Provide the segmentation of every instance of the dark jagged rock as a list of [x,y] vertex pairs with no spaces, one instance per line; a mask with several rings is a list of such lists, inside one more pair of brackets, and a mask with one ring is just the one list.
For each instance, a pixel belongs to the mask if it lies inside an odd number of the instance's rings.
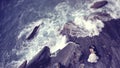
[[39,52],[28,64],[26,68],[44,68],[48,65],[46,64],[49,64],[50,60],[50,49],[46,46],[42,49],[43,50]]
[[[82,61],[83,59],[84,67],[85,68],[120,68],[120,59],[119,61],[120,54],[119,49],[120,51],[120,27],[119,29],[120,25],[120,19],[112,19],[108,21],[103,21],[104,25],[105,25],[103,29],[102,30],[102,31],[99,36],[89,37],[81,38],[81,37],[79,38],[70,36],[69,34],[66,34],[68,39],[68,42],[73,42],[78,44],[81,45],[81,49],[83,56]],[[87,62],[88,57],[90,52],[89,51],[89,46],[92,46],[90,45],[95,45],[97,52],[98,57],[99,55],[99,59],[97,63],[93,64]],[[116,62],[118,63],[115,63]]]
[[92,8],[97,9],[102,7],[106,5],[107,3],[108,5],[108,1],[97,1],[99,2],[95,2],[91,7]]
[[52,61],[51,68],[57,67],[64,68],[68,68],[73,67],[74,68],[78,63],[79,65],[79,59],[81,55],[81,53],[79,45],[76,44],[72,42],[71,42],[57,54],[57,56],[52,59]]
[[120,27],[119,29],[120,25],[120,19],[112,19],[112,20],[104,22],[105,23],[105,27],[103,28],[103,32],[107,33],[111,38],[111,39],[116,40],[116,41],[120,39]]
[[32,40],[30,39],[34,38],[34,36],[35,36],[40,25],[39,25],[35,27],[32,32],[27,38],[27,40]]
[[23,62],[19,67],[20,68],[26,68],[27,62],[27,60]]

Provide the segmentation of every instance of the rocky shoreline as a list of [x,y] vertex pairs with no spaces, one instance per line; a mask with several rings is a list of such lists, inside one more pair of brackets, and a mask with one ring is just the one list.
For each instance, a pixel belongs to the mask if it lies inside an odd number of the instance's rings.
[[[97,12],[90,15],[85,19],[96,19],[101,20],[104,24],[104,28],[103,28],[101,33],[97,36],[89,37],[77,37],[77,35],[80,35],[82,31],[71,21],[70,22],[65,24],[63,28],[63,29],[60,34],[65,35],[67,37],[67,41],[68,43],[66,47],[61,50],[59,50],[56,56],[51,56],[50,49],[49,47],[45,46],[41,52],[36,55],[27,65],[27,61],[23,62],[23,64],[18,68],[119,68],[120,62],[119,58],[120,56],[120,51],[119,53],[120,47],[120,23],[120,19],[114,19],[109,15],[111,14],[105,13]],[[87,61],[90,53],[89,48],[90,45],[95,45],[96,49],[97,56],[99,56],[99,58],[98,62],[94,63],[90,63]],[[106,1],[98,1],[100,2],[95,2],[92,6],[91,4],[91,8],[96,9],[98,9],[105,6],[105,5],[109,3]]]
[[[51,57],[50,50],[50,48],[46,46],[42,49],[42,51],[35,56],[31,61],[27,63],[27,61],[23,62],[23,64],[18,68],[119,68],[120,62],[120,51],[119,53],[120,47],[120,26],[119,22],[120,24],[120,19],[113,19],[109,21],[103,21],[105,25],[105,26],[99,36],[89,37],[81,38],[73,37],[68,34],[64,32],[64,35],[66,35],[68,39],[69,44],[64,48],[58,52],[58,53],[55,57]],[[100,58],[97,63],[91,63],[87,62],[88,57],[90,52],[89,51],[89,46],[92,46],[90,45],[95,45]]]

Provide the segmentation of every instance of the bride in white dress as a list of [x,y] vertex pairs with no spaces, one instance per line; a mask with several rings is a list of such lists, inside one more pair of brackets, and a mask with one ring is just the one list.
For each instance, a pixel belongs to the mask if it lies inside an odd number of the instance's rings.
[[90,49],[90,54],[87,61],[91,63],[96,63],[97,62],[99,58],[96,54],[94,48],[95,47],[90,47],[89,51]]

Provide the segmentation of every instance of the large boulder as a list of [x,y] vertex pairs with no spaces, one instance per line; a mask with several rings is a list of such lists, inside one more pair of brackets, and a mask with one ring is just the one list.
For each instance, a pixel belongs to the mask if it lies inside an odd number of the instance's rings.
[[[56,64],[58,64],[63,67],[66,68],[68,68],[76,66],[76,63],[79,64],[79,59],[82,53],[81,52],[79,45],[78,45],[73,42],[71,42],[57,54],[57,56],[52,59],[52,62],[53,66],[52,64],[53,68]],[[51,66],[51,68],[52,68],[52,67]]]
[[28,64],[26,68],[44,68],[48,65],[46,64],[49,64],[50,60],[50,51],[49,47],[45,46],[42,50],[42,51],[39,52]]
[[106,5],[107,3],[108,5],[108,1],[97,1],[99,2],[95,2],[91,7],[92,8],[97,9],[102,7]]
[[85,36],[81,34],[83,34],[85,30],[84,31],[83,27],[80,27],[73,22],[71,21],[69,21],[65,24],[64,24],[63,28],[60,33],[60,34],[68,36],[68,35],[76,37]]

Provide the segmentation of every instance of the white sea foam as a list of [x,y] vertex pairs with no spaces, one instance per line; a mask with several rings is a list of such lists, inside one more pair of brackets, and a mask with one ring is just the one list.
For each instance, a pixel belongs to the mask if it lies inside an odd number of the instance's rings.
[[77,37],[83,37],[90,36],[90,37],[94,36],[99,35],[99,33],[103,30],[101,29],[105,26],[104,25],[100,20],[85,20],[84,17],[82,17],[76,16],[74,20],[74,23],[80,28],[78,29],[82,31],[80,31],[76,32],[80,34],[76,34]]

